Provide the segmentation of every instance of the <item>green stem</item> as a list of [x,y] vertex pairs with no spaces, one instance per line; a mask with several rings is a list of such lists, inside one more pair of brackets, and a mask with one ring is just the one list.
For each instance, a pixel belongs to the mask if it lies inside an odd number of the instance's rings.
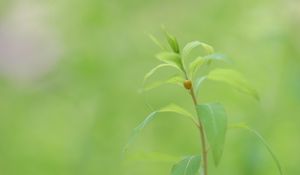
[[[201,149],[203,160],[203,165],[204,175],[208,175],[208,154],[206,141],[204,127],[203,129],[203,125],[199,117],[198,118],[198,122],[199,124],[197,126],[199,130],[200,134],[201,146],[202,149]],[[198,104],[196,96],[194,90],[193,86],[193,82],[192,81],[192,86],[190,90],[190,94],[192,98],[195,108],[196,108]],[[189,78],[185,70],[184,71],[185,77],[188,81],[189,79]]]
[[[199,127],[198,125],[198,129],[199,128],[201,143],[202,147],[202,149],[203,165],[204,175],[208,175],[208,155],[206,142],[205,133],[202,122],[200,120],[198,116]],[[190,90],[190,93],[192,97],[194,105],[195,105],[195,108],[198,104],[197,99],[194,91],[193,86]]]

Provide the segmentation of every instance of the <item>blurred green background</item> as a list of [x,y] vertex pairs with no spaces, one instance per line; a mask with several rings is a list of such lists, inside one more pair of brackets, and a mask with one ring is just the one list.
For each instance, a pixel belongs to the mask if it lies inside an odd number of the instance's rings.
[[[159,62],[152,56],[160,50],[147,38],[146,32],[152,33],[161,38],[160,25],[164,24],[178,39],[182,46],[190,40],[199,40],[213,45],[218,52],[224,53],[234,61],[233,67],[243,72],[259,92],[261,99],[260,103],[220,83],[205,83],[199,98],[200,102],[220,101],[226,106],[230,123],[245,122],[260,132],[266,138],[282,162],[286,174],[293,175],[300,174],[299,164],[300,160],[300,139],[299,135],[300,115],[300,2],[296,0],[253,0],[249,1],[231,0],[150,0],[146,1],[130,0],[57,0],[0,0],[0,170],[1,175],[139,175],[168,174],[173,163],[173,157],[200,153],[198,131],[187,121],[170,113],[159,117],[144,130],[143,134],[129,151],[127,159],[122,160],[122,149],[132,130],[149,112],[145,99],[157,109],[171,102],[176,102],[192,111],[192,102],[184,90],[173,86],[164,86],[141,96],[138,91],[142,84],[143,75]],[[263,146],[253,137],[245,132],[237,130],[229,130],[222,162],[218,168],[210,166],[210,174],[235,175],[278,175],[274,162]],[[160,160],[146,154],[152,152],[167,154]],[[166,75],[160,70],[152,80],[158,79]]]

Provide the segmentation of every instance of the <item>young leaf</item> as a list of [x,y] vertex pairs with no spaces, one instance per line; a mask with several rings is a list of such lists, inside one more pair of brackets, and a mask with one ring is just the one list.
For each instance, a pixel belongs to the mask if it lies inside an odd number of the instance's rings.
[[210,60],[218,60],[227,62],[231,62],[230,61],[224,54],[217,53],[213,53],[215,54],[210,54],[205,56],[204,58]]
[[181,107],[175,104],[171,104],[167,106],[160,109],[159,112],[172,112],[177,113],[190,118],[194,118],[192,114],[191,114],[187,111]]
[[197,125],[197,123],[194,118],[192,114],[191,114],[187,111],[181,107],[175,104],[171,104],[169,105],[151,113],[145,118],[143,122],[142,122],[135,128],[134,129],[124,149],[124,152],[127,151],[130,146],[140,133],[157,115],[157,114],[165,112],[170,112],[179,114],[182,116],[186,117],[191,120]]
[[149,71],[144,77],[144,82],[145,82],[159,69],[165,67],[172,67],[177,69],[181,71],[178,67],[172,64],[161,64],[159,65],[158,65]]
[[171,104],[167,106],[160,109],[159,112],[171,112],[179,114],[182,116],[186,117],[191,120],[194,124],[198,126],[198,122],[195,120],[194,116],[183,108],[175,104]]
[[281,164],[279,160],[275,154],[272,150],[270,146],[264,138],[255,130],[251,128],[244,124],[238,124],[230,126],[233,128],[237,128],[244,129],[248,131],[257,137],[262,143],[266,148],[272,157],[274,161],[275,162],[277,167],[280,174],[281,175],[283,175],[283,172]]
[[259,100],[259,97],[255,89],[252,88],[247,81],[243,76],[243,75],[238,72],[234,70],[228,69],[215,69],[208,74],[207,78],[211,80],[224,82],[232,86],[238,90],[242,92],[252,96],[258,100]]
[[160,60],[166,63],[175,65],[176,66],[181,70],[183,70],[183,66],[182,64],[180,55],[176,53],[168,52],[163,52],[156,55],[156,57]]
[[177,76],[173,76],[167,79],[168,80],[158,81],[144,87],[143,90],[144,91],[148,91],[161,86],[161,85],[168,84],[173,84],[177,85],[182,86],[183,81],[184,83],[184,78],[181,77],[181,76],[175,75]]
[[159,43],[159,40],[151,34],[148,34],[149,38],[160,48],[163,50],[167,50],[166,49],[160,41]]
[[125,146],[123,151],[126,152],[131,145],[135,140],[137,137],[147,124],[148,124],[154,119],[158,112],[159,111],[155,111],[151,113],[144,119],[144,121],[140,123],[137,127],[133,129],[132,133],[126,145]]
[[173,166],[171,171],[171,175],[197,175],[199,171],[200,167],[201,157],[199,156],[188,156]]
[[212,61],[224,61],[229,63],[230,62],[224,55],[220,54],[212,54],[202,57],[200,56],[195,59],[195,60],[190,63],[189,68],[190,77],[193,78],[195,74],[196,74],[199,69],[200,68],[204,65],[208,65],[211,64]]
[[200,78],[196,80],[195,87],[195,91],[197,95],[198,95],[200,88],[200,87],[204,81],[204,79],[205,81],[207,77],[205,76],[201,77]]
[[214,51],[213,47],[205,43],[197,41],[193,41],[191,42],[186,44],[184,48],[183,49],[182,53],[183,59],[186,59],[192,50],[197,47],[201,46],[207,53],[208,54],[212,54]]
[[168,42],[170,46],[174,52],[179,54],[180,53],[179,46],[179,45],[176,38],[167,31],[166,31],[165,27],[162,27],[162,31],[163,30]]
[[189,68],[190,78],[192,79],[194,75],[195,75],[199,68],[207,62],[207,61],[208,60],[203,57],[199,56],[199,57],[194,60],[194,61],[190,63]]
[[222,155],[227,127],[227,118],[226,113],[222,105],[218,103],[213,103],[209,104],[205,104],[197,105],[196,108],[197,114],[200,120],[203,124],[208,141],[213,154],[214,161],[216,166],[219,164]]

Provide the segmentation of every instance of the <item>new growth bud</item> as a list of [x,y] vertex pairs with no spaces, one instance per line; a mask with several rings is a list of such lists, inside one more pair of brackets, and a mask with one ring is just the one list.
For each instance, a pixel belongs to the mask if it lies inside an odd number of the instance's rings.
[[192,88],[192,84],[191,80],[185,80],[183,84],[186,89],[189,90]]

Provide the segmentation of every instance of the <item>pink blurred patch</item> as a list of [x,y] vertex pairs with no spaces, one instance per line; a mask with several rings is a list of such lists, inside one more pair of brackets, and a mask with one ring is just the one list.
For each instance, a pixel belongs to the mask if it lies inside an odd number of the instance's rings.
[[46,22],[47,16],[47,10],[45,7],[34,4],[28,2],[20,1],[4,16],[0,22],[0,75],[9,79],[17,81],[33,81],[43,76],[53,69],[60,57],[62,49],[61,50],[61,45],[53,30],[50,29]]

